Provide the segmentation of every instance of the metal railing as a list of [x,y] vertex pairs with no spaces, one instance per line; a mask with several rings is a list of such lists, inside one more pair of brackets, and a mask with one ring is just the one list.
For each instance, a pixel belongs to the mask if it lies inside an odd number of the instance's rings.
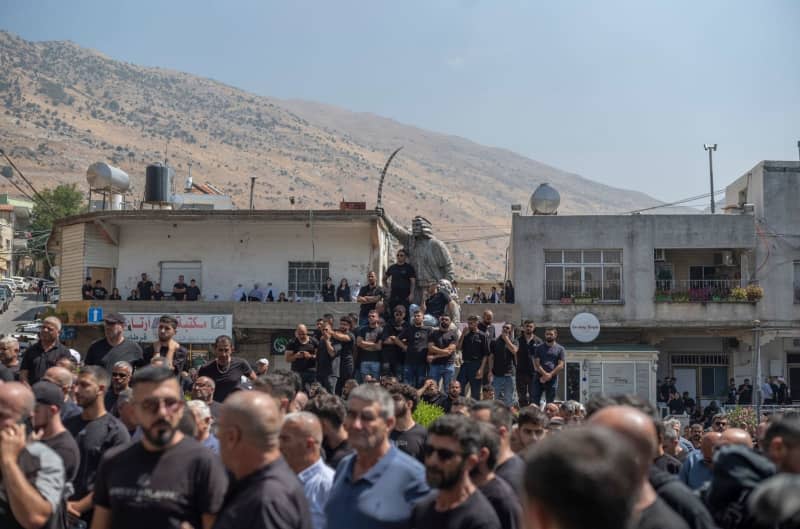
[[621,280],[575,281],[564,281],[553,280],[545,282],[545,302],[556,303],[601,303],[605,302],[614,303],[622,302],[622,284]]
[[684,302],[713,302],[748,301],[748,299],[734,296],[734,289],[743,287],[741,280],[655,280],[655,302],[669,302],[673,301]]

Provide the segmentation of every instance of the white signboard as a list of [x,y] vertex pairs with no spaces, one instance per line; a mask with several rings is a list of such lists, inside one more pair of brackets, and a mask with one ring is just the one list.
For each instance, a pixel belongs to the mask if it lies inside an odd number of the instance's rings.
[[586,312],[575,314],[570,324],[570,330],[573,337],[576,340],[583,343],[589,343],[596,339],[600,332],[600,323],[597,317],[593,314]]
[[604,393],[611,396],[618,395],[634,394],[636,389],[635,384],[635,364],[632,362],[611,362],[603,364],[604,389]]
[[[233,330],[233,319],[231,314],[171,314],[178,322],[175,339],[182,344],[198,343],[202,344],[213,343],[219,335],[225,335],[232,336]],[[127,320],[126,328],[124,332],[126,338],[138,342],[152,342],[158,339],[158,320],[164,314],[140,313],[122,313]]]

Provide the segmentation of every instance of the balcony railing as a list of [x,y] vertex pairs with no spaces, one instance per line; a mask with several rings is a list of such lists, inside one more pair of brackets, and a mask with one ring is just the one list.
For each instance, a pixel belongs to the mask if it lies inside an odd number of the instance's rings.
[[794,285],[794,304],[800,304],[800,282],[796,282]]
[[622,303],[622,282],[618,280],[588,281],[555,281],[545,281],[545,303],[574,303],[579,304],[602,303]]
[[740,280],[655,280],[655,302],[750,302],[758,300],[750,296]]

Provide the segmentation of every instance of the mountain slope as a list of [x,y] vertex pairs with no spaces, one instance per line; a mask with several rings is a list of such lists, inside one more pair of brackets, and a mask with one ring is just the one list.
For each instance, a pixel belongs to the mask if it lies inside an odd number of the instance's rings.
[[190,167],[195,181],[213,183],[232,195],[238,207],[247,207],[250,176],[258,176],[255,198],[256,208],[337,208],[339,200],[364,201],[373,208],[377,190],[378,176],[388,154],[399,145],[405,147],[390,169],[383,195],[386,211],[405,223],[415,214],[425,214],[433,223],[437,235],[450,243],[460,278],[502,278],[511,203],[524,203],[538,184],[547,181],[562,193],[562,213],[614,213],[658,204],[645,194],[609,187],[500,149],[482,146],[461,138],[430,132],[383,118],[305,101],[287,101],[254,95],[213,80],[157,68],[146,68],[118,61],[68,42],[28,42],[7,32],[0,32],[0,98],[4,107],[0,119],[0,144],[38,188],[74,181],[86,190],[85,169],[95,161],[108,161],[128,172],[132,180],[131,200],[142,197],[145,165],[168,157],[182,182]]

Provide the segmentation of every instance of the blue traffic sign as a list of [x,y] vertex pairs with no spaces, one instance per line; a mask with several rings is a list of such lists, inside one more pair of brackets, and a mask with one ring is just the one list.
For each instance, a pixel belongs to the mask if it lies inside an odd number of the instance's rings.
[[88,323],[101,323],[103,320],[103,311],[102,307],[90,307],[88,311]]
[[59,340],[63,342],[70,340],[75,340],[77,337],[77,331],[76,327],[66,326],[62,328],[59,336]]

